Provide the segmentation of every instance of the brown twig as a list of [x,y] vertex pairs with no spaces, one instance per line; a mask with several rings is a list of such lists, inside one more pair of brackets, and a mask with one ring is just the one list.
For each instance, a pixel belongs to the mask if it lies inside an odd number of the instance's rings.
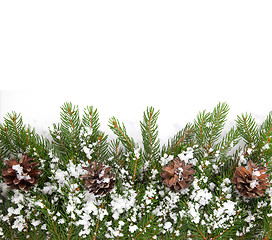
[[[215,236],[217,237],[212,238],[212,240],[213,240],[221,236],[227,231],[229,230],[229,229],[232,225],[232,224],[222,232],[222,234]],[[234,220],[232,221],[234,222],[238,216],[241,211],[237,211],[239,212],[237,213]]]
[[[98,218],[95,231],[93,238],[93,240],[97,239],[96,238],[96,236],[98,228],[99,222],[99,218]],[[103,208],[104,204],[103,202],[99,208]]]
[[71,218],[71,225],[69,231],[68,240],[70,240],[71,235],[72,231],[72,228],[73,218]]
[[168,154],[168,156],[172,153],[173,149],[177,147],[193,130],[193,128],[190,128],[190,129],[186,131],[182,138],[176,143],[174,147],[173,146]]
[[139,234],[135,237],[135,240],[139,237],[139,236],[147,227],[151,221],[153,217],[152,215],[149,221],[146,225],[141,232],[137,233]]
[[[262,152],[263,153],[260,155],[259,159],[260,161],[263,156],[265,151],[265,148]],[[267,141],[264,145],[264,146],[270,142],[271,140],[270,136]]]
[[[14,240],[13,232],[10,224],[9,227],[11,234],[12,240]],[[11,218],[10,216],[9,221],[11,224]]]
[[103,136],[103,134],[101,134],[98,138],[98,143],[97,156],[97,160],[99,158],[100,146],[101,140]]
[[[55,232],[55,233],[57,236],[59,240],[61,240],[60,236],[58,235],[54,222],[52,214],[49,214],[52,222],[53,228]],[[46,210],[49,210],[45,204],[44,204],[43,200],[41,200]]]
[[134,150],[134,148],[123,132],[124,131],[120,131],[122,130],[120,129],[115,121],[113,121],[113,124],[116,129],[117,127],[117,129],[125,139],[131,148]]
[[272,226],[272,220],[270,224],[270,225],[267,236],[264,238],[262,239],[264,240],[268,240],[268,236],[269,237]]
[[73,113],[70,108],[68,108],[68,112],[70,117],[70,120],[72,128],[73,137],[76,150],[78,149],[77,145],[76,140],[74,129],[74,125],[72,119],[72,115]]
[[249,133],[250,141],[253,142],[253,140],[250,134],[248,127],[246,123],[246,120],[244,116],[243,118],[244,122],[248,135]]
[[135,155],[136,160],[135,161],[134,172],[132,180],[132,185],[136,176],[137,162],[138,159]]
[[151,135],[151,120],[153,112],[151,112],[149,119],[149,132],[150,146],[150,157],[149,161],[151,162],[152,156],[152,147],[153,145]]
[[13,116],[13,122],[16,132],[17,133],[19,142],[21,142],[20,136],[16,125],[15,116]]
[[207,239],[203,234],[199,228],[197,224],[196,225],[199,232],[203,238],[204,240],[208,240]]

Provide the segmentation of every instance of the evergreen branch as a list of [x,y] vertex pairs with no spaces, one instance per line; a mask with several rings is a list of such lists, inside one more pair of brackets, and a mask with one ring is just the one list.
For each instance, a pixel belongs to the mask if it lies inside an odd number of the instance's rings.
[[[120,149],[120,140],[118,139],[111,141],[109,147],[110,145],[110,150],[109,150],[111,155],[113,156],[119,168],[120,167],[122,170],[124,163],[122,159],[123,153],[122,149]],[[119,150],[121,151],[118,151]]]
[[[264,155],[266,151],[266,149],[263,149],[261,154],[260,155],[259,160],[261,160]],[[264,145],[268,144],[271,140],[271,137],[267,138],[269,139],[264,143]],[[268,165],[268,162],[267,163]]]
[[83,118],[82,119],[83,124],[87,127],[87,126],[91,128],[89,129],[92,129],[92,135],[96,135],[100,126],[99,119],[99,115],[97,109],[93,109],[95,108],[92,106],[87,106],[84,110]]
[[159,159],[160,155],[159,148],[160,148],[158,136],[158,128],[157,121],[159,113],[159,111],[155,112],[154,107],[149,107],[151,108],[147,108],[146,112],[144,114],[143,121],[141,122],[140,123],[143,141],[144,149],[144,157],[147,162],[151,162],[152,159],[156,160],[155,161]]
[[198,232],[199,232],[204,240],[208,240],[207,239],[204,235],[199,228],[197,224],[196,224]]
[[270,232],[271,234],[272,224],[272,220],[271,220],[268,231],[268,233],[265,238],[262,239],[264,240],[268,240],[269,238]]
[[246,113],[245,116],[243,113],[240,118],[240,116],[239,115],[236,121],[237,125],[237,129],[239,132],[239,133],[247,143],[252,143],[257,141],[254,141],[258,138],[257,125],[255,121],[251,115]]
[[72,229],[73,223],[72,225],[73,221],[73,218],[71,218],[71,225],[69,229],[68,238],[68,240],[70,240],[71,234],[72,233]]
[[[230,228],[233,223],[232,223],[229,227],[224,230],[222,234],[220,234],[213,238],[211,239],[213,240],[221,236],[230,229]],[[232,221],[234,222],[237,218],[241,211],[237,211],[239,212],[237,213],[234,220]]]
[[151,221],[153,217],[152,214],[148,223],[146,225],[142,230],[142,231],[138,233],[138,234],[135,238],[135,240],[139,237],[141,233],[145,230]]
[[194,123],[194,129],[196,134],[196,138],[198,142],[198,144],[202,146],[205,150],[207,147],[206,148],[207,141],[208,130],[209,131],[207,124],[208,126],[210,115],[210,113],[206,113],[205,109],[203,112],[198,114]]
[[137,164],[138,159],[135,155],[136,161],[135,159],[134,170],[132,181],[132,185],[133,184],[136,176]]
[[18,137],[19,142],[21,142],[21,140],[16,124],[16,119],[14,115],[12,116],[13,122],[13,124]]
[[[239,140],[239,135],[237,129],[236,131],[234,127],[232,127],[228,132],[222,139],[221,141],[214,146],[214,149],[220,151],[218,152],[222,152],[231,148],[238,144],[240,139]],[[215,151],[210,154],[214,154],[216,153]]]
[[176,231],[182,226],[182,223],[184,219],[183,217],[179,226],[178,226],[174,232],[172,240],[174,240],[176,235]]
[[[11,226],[12,225],[9,225],[9,229],[12,237],[12,240],[14,240],[13,232]],[[12,217],[9,217],[9,221],[11,222],[10,218]]]
[[272,135],[272,110],[268,115],[264,122],[261,124],[260,129],[260,133],[263,133],[260,135],[264,135],[266,138]]
[[209,142],[209,146],[211,146],[213,142],[217,141],[223,129],[224,125],[225,124],[227,115],[229,111],[229,106],[225,103],[219,103],[214,109],[210,116],[210,125],[211,123],[210,131],[209,136],[210,134]]
[[109,120],[109,126],[112,130],[117,136],[127,150],[134,152],[134,147],[135,145],[132,139],[129,138],[126,132],[126,127],[125,129],[124,123],[122,127],[121,126],[118,120],[113,117]]
[[153,234],[150,240],[152,240],[154,238],[156,231],[156,229],[153,233]]
[[170,154],[173,150],[175,148],[185,139],[187,135],[189,135],[192,131],[192,129],[187,132],[185,134],[175,145],[176,146],[172,146],[174,147],[172,148],[169,154],[170,156]]
[[171,141],[168,142],[168,156],[184,141],[193,133],[193,126],[189,123],[188,125],[187,123],[183,130],[179,131],[174,137]]
[[81,124],[79,116],[79,111],[78,106],[72,107],[74,106],[70,103],[66,103],[61,107],[61,111],[62,110],[60,114],[61,122],[60,128],[64,142],[66,146],[65,141],[69,147],[71,141],[72,142],[74,143],[74,148],[68,147],[72,149],[68,149],[78,154],[80,149],[80,141],[79,136],[80,134]]
[[70,119],[72,130],[73,137],[76,150],[78,149],[77,143],[76,142],[75,131],[73,122],[72,117],[73,112],[72,112],[70,108],[68,106],[68,111],[70,118]]
[[97,159],[102,158],[102,159],[106,159],[108,156],[108,150],[107,135],[104,135],[104,133],[100,132],[100,134],[98,138],[96,147],[94,148],[98,148],[96,150],[96,155]]
[[[56,235],[57,236],[59,240],[61,240],[61,239],[56,229],[55,224],[53,219],[53,215],[51,214],[49,214],[51,219],[52,225]],[[48,211],[48,209],[44,204],[44,206]]]
[[[96,238],[97,230],[98,230],[99,220],[99,216],[97,219],[97,222],[94,235],[93,238],[93,240],[97,239]],[[103,208],[104,207],[104,203],[103,202],[99,208]]]
[[1,137],[1,141],[0,143],[2,146],[4,155],[10,152],[14,154],[16,154],[22,151],[25,151],[26,148],[25,141],[23,142],[21,141],[27,137],[22,135],[26,135],[25,126],[23,123],[22,118],[20,114],[18,115],[14,112],[10,113],[12,114],[8,113],[7,115],[8,116],[4,118],[4,124],[0,126]]

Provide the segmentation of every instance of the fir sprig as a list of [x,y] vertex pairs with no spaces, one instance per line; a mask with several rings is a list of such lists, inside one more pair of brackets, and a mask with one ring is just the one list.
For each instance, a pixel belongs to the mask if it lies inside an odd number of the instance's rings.
[[134,150],[136,146],[135,142],[134,142],[133,138],[129,137],[127,133],[126,127],[125,127],[124,123],[120,124],[119,120],[114,117],[111,117],[109,121],[109,126],[110,128],[122,143],[123,145],[126,149],[128,151],[134,152]]
[[236,119],[237,127],[239,133],[247,144],[257,143],[258,135],[258,128],[257,124],[255,120],[252,116],[252,115],[247,113],[245,114],[241,114],[241,116],[238,116],[237,121]]
[[155,112],[155,110],[153,107],[149,107],[144,113],[143,120],[140,124],[141,128],[143,143],[144,151],[143,156],[146,162],[152,163],[151,164],[151,166],[154,166],[154,162],[155,163],[159,160],[160,156],[160,144],[158,136],[158,127],[157,122],[159,114],[159,111]]

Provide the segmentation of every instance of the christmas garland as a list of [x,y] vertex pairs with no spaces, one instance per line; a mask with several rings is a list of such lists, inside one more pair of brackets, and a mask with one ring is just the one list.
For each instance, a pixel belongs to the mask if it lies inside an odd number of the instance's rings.
[[271,167],[272,147],[271,143],[272,127],[272,111],[259,126],[250,113],[238,116],[234,126],[224,132],[229,106],[225,103],[219,103],[212,112],[203,111],[198,114],[193,122],[189,123],[164,145],[160,145],[157,123],[159,112],[150,107],[145,111],[141,123],[142,143],[136,143],[134,139],[127,134],[125,125],[113,117],[109,120],[109,127],[117,137],[113,140],[109,140],[107,134],[100,130],[98,110],[92,107],[86,107],[81,119],[78,107],[66,102],[61,108],[60,123],[50,126],[50,139],[41,136],[32,128],[24,124],[21,115],[14,112],[7,114],[0,126],[0,166],[1,170],[0,187],[0,239],[54,239],[58,240],[87,239],[207,239],[272,239],[272,206]]

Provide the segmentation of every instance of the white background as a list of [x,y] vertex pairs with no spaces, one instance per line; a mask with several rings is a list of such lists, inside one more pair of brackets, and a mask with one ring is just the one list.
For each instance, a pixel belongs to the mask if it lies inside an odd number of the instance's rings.
[[160,139],[164,143],[188,122],[193,120],[199,111],[212,109],[220,101],[226,101],[230,106],[229,123],[233,123],[237,115],[243,112],[251,112],[258,122],[263,121],[272,108],[271,96],[272,64],[272,1],[241,1],[237,0],[219,1],[162,1],[158,0],[116,1],[60,1],[56,0],[36,1],[0,1],[0,102],[0,123],[7,112],[14,111],[22,114],[25,123],[30,124],[43,134],[48,134],[48,126],[59,120],[60,106],[66,101],[70,101],[82,109],[88,105],[94,105],[99,110],[102,130],[111,133],[107,125],[109,117],[114,116],[126,124],[129,135],[139,140],[140,136],[139,122],[146,107],[151,105],[161,112],[159,120]]

